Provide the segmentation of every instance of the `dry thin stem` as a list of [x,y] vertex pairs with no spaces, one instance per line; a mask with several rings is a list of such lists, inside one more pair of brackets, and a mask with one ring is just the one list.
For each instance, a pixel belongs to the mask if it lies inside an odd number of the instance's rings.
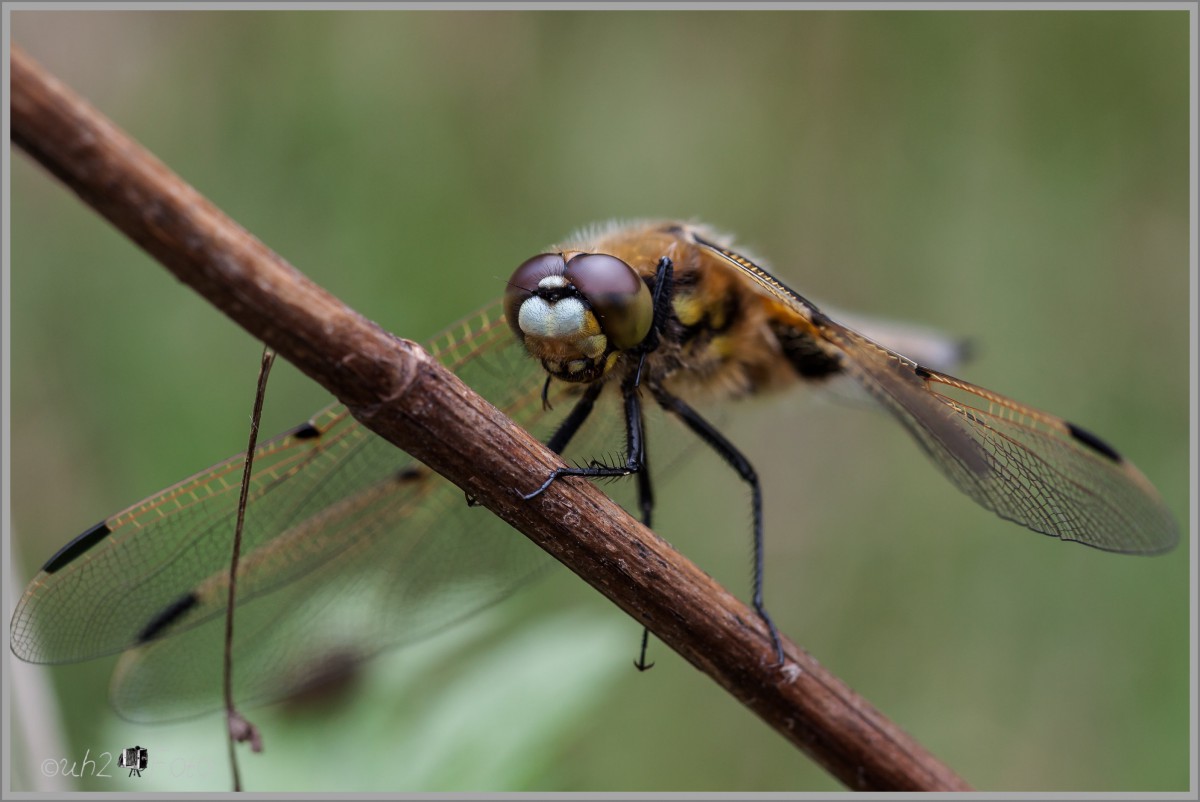
[[234,792],[242,789],[235,747],[236,743],[250,741],[253,753],[262,752],[261,736],[256,726],[242,715],[236,708],[233,693],[233,638],[236,603],[237,579],[245,520],[245,514],[256,446],[268,379],[276,354],[264,346],[257,383],[240,492],[238,501],[236,522],[228,574],[228,589],[225,622],[223,663],[223,686],[228,736],[229,756]]
[[533,502],[523,502],[514,488],[536,487],[562,461],[440,366],[415,343],[389,335],[316,285],[239,226],[14,46],[11,61],[12,140],[46,167],[102,215],[243,328],[269,345],[344,402],[362,423],[451,480],[596,588],[852,789],[965,791],[967,784],[801,649],[785,640],[786,663],[776,666],[770,638],[758,616],[589,483],[558,482]]

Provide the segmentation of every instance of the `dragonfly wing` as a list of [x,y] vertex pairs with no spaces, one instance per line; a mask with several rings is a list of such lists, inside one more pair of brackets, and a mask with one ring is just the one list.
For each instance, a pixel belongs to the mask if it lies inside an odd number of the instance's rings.
[[969,359],[971,350],[970,343],[965,339],[951,336],[936,329],[909,322],[831,310],[827,305],[822,304],[821,308],[828,316],[841,324],[896,353],[902,354],[921,365],[942,371],[956,371]]
[[[335,510],[332,516],[298,524],[271,543],[272,554],[248,572],[274,574],[268,563],[291,561],[288,552],[310,538],[319,543],[303,556],[308,570],[296,579],[259,594],[240,596],[235,620],[234,673],[235,697],[243,704],[256,704],[294,694],[319,680],[330,664],[343,665],[366,659],[385,649],[417,640],[467,617],[501,599],[550,564],[549,557],[485,509],[468,506],[460,489],[420,466],[408,472],[407,478],[383,480],[402,485],[394,490],[367,491],[341,503],[356,506],[352,513]],[[205,597],[205,609],[215,613],[176,636],[154,639],[124,654],[114,678],[110,697],[119,713],[130,718],[177,718],[212,708],[220,701],[224,629],[224,574],[213,576],[214,598]],[[375,439],[382,453],[387,443]],[[335,539],[350,542],[329,545]]]
[[1175,520],[1147,479],[1111,447],[1078,426],[953,377],[923,367],[832,321],[824,321],[824,335],[846,354],[845,367],[910,432],[944,474],[964,493],[995,514],[1039,532],[1109,551],[1148,554],[1170,550],[1179,538]]
[[[236,697],[244,703],[279,698],[306,686],[333,660],[357,660],[440,629],[500,599],[548,565],[550,558],[483,508],[469,508],[460,490],[354,421],[342,406],[334,405],[290,433],[263,444],[257,451],[239,576],[234,659]],[[20,658],[36,662],[70,662],[128,650],[114,679],[113,700],[124,716],[145,719],[177,718],[219,706],[227,569],[243,459],[235,456],[107,520],[55,556],[29,586],[13,617],[12,648]],[[544,372],[515,342],[495,304],[429,343],[429,350],[499,408],[543,438],[570,407],[570,388],[554,387],[554,414],[545,414],[540,396]],[[580,448],[596,448],[611,435],[606,427],[595,424],[580,436]]]
[[[19,601],[13,618],[11,644],[18,657],[32,662],[57,663],[78,661],[123,651],[163,625],[165,610],[182,605],[182,598],[227,564],[244,458],[238,454],[111,517],[74,540],[48,561]],[[354,470],[339,470],[358,461],[367,438],[342,407],[333,406],[316,415],[311,422],[259,446],[250,489],[244,552],[257,553],[291,522],[308,516],[331,496],[353,492]],[[251,595],[284,577],[248,573],[244,590]],[[196,622],[211,612],[199,607],[189,619]],[[392,463],[402,465],[403,455]]]

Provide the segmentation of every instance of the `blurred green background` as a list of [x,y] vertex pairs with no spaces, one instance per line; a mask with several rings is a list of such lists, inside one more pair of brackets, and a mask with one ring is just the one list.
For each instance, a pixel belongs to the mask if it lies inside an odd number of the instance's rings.
[[[422,340],[496,296],[514,265],[584,223],[639,216],[696,218],[732,232],[804,295],[840,308],[922,322],[974,341],[978,355],[959,375],[1096,430],[1141,467],[1188,526],[1188,21],[1186,12],[17,12],[12,38],[256,235],[353,307],[401,335]],[[1188,540],[1164,558],[1126,558],[1059,543],[997,520],[957,495],[890,419],[792,397],[745,406],[729,432],[766,477],[769,606],[781,628],[981,790],[1180,791],[1188,786]],[[633,671],[639,627],[563,569],[468,625],[371,663],[358,690],[318,711],[253,710],[269,751],[241,761],[249,790],[831,790],[841,787],[660,643],[653,672]],[[260,346],[149,260],[19,152],[12,153],[11,323],[13,595],[61,543],[107,514],[242,448]],[[54,787],[46,761],[147,744],[155,770],[141,780],[87,778],[74,787],[103,790],[229,788],[220,716],[157,729],[114,721],[104,699],[112,660],[61,668],[15,666],[13,689],[26,713],[13,719],[13,788]],[[750,593],[746,496],[722,466],[704,455],[662,490],[658,531],[741,597]],[[282,364],[273,375],[264,426],[270,433],[302,420],[328,400],[316,386]]]

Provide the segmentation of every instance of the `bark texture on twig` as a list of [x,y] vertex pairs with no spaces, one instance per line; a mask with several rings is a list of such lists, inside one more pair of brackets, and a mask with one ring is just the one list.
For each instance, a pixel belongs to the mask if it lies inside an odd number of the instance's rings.
[[243,328],[269,345],[344,402],[365,425],[451,480],[599,590],[851,788],[867,790],[966,790],[967,784],[798,647],[785,640],[787,663],[775,667],[771,640],[758,616],[594,487],[586,482],[558,482],[533,502],[523,502],[514,488],[536,487],[561,460],[474,393],[414,343],[388,334],[315,284],[230,219],[154,157],[14,46],[10,63],[12,139],[112,223]]

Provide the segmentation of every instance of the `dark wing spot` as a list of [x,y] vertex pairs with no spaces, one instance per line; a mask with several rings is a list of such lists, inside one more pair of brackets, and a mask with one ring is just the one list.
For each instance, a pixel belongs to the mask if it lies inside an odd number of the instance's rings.
[[927,379],[931,378],[932,374],[925,368],[919,365],[917,365],[914,370],[917,376],[922,379]]
[[102,521],[71,540],[49,559],[42,568],[43,572],[52,574],[65,566],[109,535],[112,530]]
[[842,367],[839,359],[825,351],[810,334],[773,320],[770,325],[779,342],[785,356],[801,377],[813,379],[826,377],[841,372]]
[[399,470],[395,476],[396,480],[401,483],[405,483],[414,482],[422,479],[427,475],[428,470],[421,467],[409,466]]
[[352,690],[362,679],[361,664],[363,657],[348,649],[336,649],[312,659],[307,665],[296,666],[296,673],[300,678],[298,685],[281,700],[289,712],[298,712],[306,708],[322,709],[326,706],[333,706],[344,700]]
[[289,434],[293,437],[300,440],[313,439],[321,436],[322,431],[315,426],[311,421],[307,421],[294,428]]
[[142,644],[154,639],[165,629],[198,604],[199,600],[194,592],[189,592],[173,602],[153,617],[138,635],[138,643]]
[[1088,431],[1067,421],[1068,430],[1073,437],[1107,458],[1117,463],[1122,463],[1123,459],[1118,452],[1100,438]]

